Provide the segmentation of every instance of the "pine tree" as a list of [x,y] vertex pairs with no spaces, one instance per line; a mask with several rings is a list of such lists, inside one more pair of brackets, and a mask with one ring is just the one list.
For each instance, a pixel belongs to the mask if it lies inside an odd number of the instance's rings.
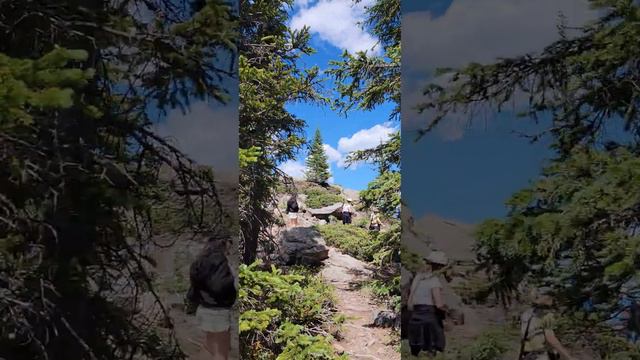
[[309,155],[306,162],[307,168],[306,175],[306,179],[311,182],[314,182],[319,184],[323,184],[327,182],[330,176],[328,159],[323,147],[323,143],[320,131],[318,128],[315,133],[314,138],[310,146]]
[[[640,36],[640,29],[637,25],[640,6],[635,1],[593,0],[590,5],[602,12],[600,19],[580,28],[576,37],[567,37],[561,25],[561,39],[549,44],[541,53],[503,59],[491,64],[471,64],[460,69],[443,69],[450,74],[450,81],[444,85],[432,83],[425,88],[425,100],[418,109],[431,114],[421,136],[450,119],[449,114],[463,112],[472,113],[479,107],[490,106],[500,113],[517,97],[529,100],[518,112],[534,121],[543,116],[551,116],[550,127],[530,137],[535,141],[544,137],[552,142],[556,156],[534,184],[515,193],[507,202],[509,212],[505,219],[488,219],[477,227],[475,249],[482,268],[488,273],[490,281],[484,295],[496,294],[506,302],[512,296],[518,294],[519,284],[542,283],[554,287],[558,304],[579,311],[586,292],[600,303],[615,306],[615,301],[624,284],[636,282],[640,266],[637,255],[640,244],[637,229],[640,212],[640,190],[637,186],[639,179],[640,153],[637,135],[640,131],[640,73],[635,65],[640,57],[640,47],[626,45]],[[612,313],[610,308],[594,315],[605,321]],[[607,130],[619,127],[624,133]]]
[[[153,132],[155,122],[172,109],[188,107],[193,100],[226,100],[237,91],[227,85],[236,74],[228,59],[235,57],[236,25],[233,5],[224,0],[200,2],[152,0],[112,1],[12,0],[0,2],[0,41],[0,263],[0,358],[23,359],[185,359],[173,331],[158,328],[172,326],[169,311],[161,302],[150,267],[154,264],[149,252],[154,243],[152,215],[161,196],[169,192],[159,176],[161,169],[172,168],[180,187],[198,190],[209,209],[220,209],[212,171],[202,171],[173,145]],[[176,207],[190,223],[180,224],[194,232],[216,230],[222,219],[204,220],[195,206],[196,196],[184,196]]]
[[[270,230],[277,220],[271,208],[279,185],[292,183],[291,179],[277,167],[281,163],[294,158],[296,154],[305,144],[304,133],[305,121],[288,111],[286,106],[293,102],[314,102],[323,101],[319,91],[320,80],[318,67],[304,68],[297,59],[315,52],[309,45],[310,34],[308,29],[293,30],[288,27],[290,14],[287,10],[292,4],[292,0],[270,0],[258,1],[240,0],[240,17],[239,66],[240,74],[239,139],[240,153],[243,160],[240,176],[239,191],[239,206],[243,262],[248,265],[254,262],[259,251],[267,254],[273,251],[273,235]],[[263,94],[270,94],[267,99]],[[250,151],[252,159],[248,159]]]

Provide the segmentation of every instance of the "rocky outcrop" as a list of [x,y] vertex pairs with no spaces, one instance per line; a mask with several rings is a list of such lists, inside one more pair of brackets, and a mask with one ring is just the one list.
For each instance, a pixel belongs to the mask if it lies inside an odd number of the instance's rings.
[[342,203],[335,203],[337,204],[330,205],[322,208],[316,209],[308,209],[309,214],[314,217],[318,219],[328,221],[330,216],[334,216],[338,219],[342,219]]
[[281,256],[284,262],[288,264],[295,264],[316,265],[320,264],[329,257],[329,249],[326,245],[325,241],[317,230],[311,227],[295,227],[282,232],[280,238]]

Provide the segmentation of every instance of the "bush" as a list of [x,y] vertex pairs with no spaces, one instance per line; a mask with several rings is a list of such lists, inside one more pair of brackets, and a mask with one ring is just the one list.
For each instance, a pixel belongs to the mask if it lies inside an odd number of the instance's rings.
[[327,188],[320,186],[309,185],[303,189],[303,193],[308,197],[305,202],[307,207],[315,209],[343,202],[343,198],[340,194],[339,190],[335,188],[331,187]]
[[588,349],[599,354],[602,359],[611,360],[640,360],[640,347],[632,345],[622,336],[603,323],[611,314],[595,313],[591,315],[595,318],[591,320],[584,319],[584,313],[578,312],[566,314],[558,319],[557,326],[557,331],[558,335],[576,348]]
[[355,226],[339,224],[316,225],[317,230],[321,233],[328,245],[336,247],[344,252],[361,260],[369,262],[373,261],[375,253],[375,249],[373,245],[373,237],[370,231]]
[[[519,343],[517,329],[509,327],[502,327],[489,330],[477,337],[470,343],[455,343],[455,339],[447,345],[447,349],[445,353],[438,354],[435,358],[431,358],[425,353],[421,353],[419,359],[448,360],[495,360],[503,358],[507,351],[511,349],[513,345]],[[410,358],[408,346],[402,346],[402,357]],[[406,342],[402,345],[407,345]]]
[[400,311],[401,302],[400,281],[400,275],[396,275],[389,278],[383,277],[371,280],[367,285],[375,299],[379,301],[387,304],[389,308],[395,311]]
[[400,236],[399,224],[394,224],[389,230],[382,232],[373,232],[354,226],[338,224],[328,224],[315,226],[329,245],[334,246],[344,252],[360,260],[372,263],[378,267],[373,279],[367,284],[375,298],[381,302],[387,303],[392,310],[398,308],[400,300],[399,272],[397,268]]
[[291,270],[288,274],[272,266],[271,271],[259,270],[260,262],[250,266],[240,265],[240,304],[241,308],[240,325],[241,358],[249,360],[301,360],[308,359],[325,360],[346,359],[336,354],[331,344],[331,337],[326,329],[335,324],[333,297],[329,286],[322,282],[320,278],[299,270]]
[[506,329],[498,329],[485,332],[477,338],[468,346],[462,349],[456,358],[463,360],[493,360],[498,359],[510,348],[513,343],[517,343],[517,338],[515,335],[514,331],[509,331]]

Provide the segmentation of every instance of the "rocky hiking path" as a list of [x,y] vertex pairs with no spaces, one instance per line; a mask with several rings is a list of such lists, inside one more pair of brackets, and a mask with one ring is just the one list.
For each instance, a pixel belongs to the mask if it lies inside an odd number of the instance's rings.
[[370,295],[358,285],[369,278],[371,272],[365,263],[330,247],[329,252],[329,258],[325,260],[321,275],[327,283],[333,286],[336,299],[337,312],[345,317],[340,339],[336,340],[334,345],[338,351],[342,351],[352,359],[392,360],[400,358],[400,353],[396,351],[395,346],[390,344],[393,340],[389,329],[372,327],[373,316],[384,309],[380,306],[375,304]]

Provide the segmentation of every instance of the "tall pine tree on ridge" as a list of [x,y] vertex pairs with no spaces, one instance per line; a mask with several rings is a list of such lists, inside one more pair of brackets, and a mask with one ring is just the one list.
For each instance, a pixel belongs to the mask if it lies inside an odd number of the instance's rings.
[[307,169],[306,174],[306,178],[308,181],[320,184],[326,184],[330,176],[328,159],[323,147],[323,143],[320,131],[317,128],[313,140],[310,146],[309,155],[306,161]]

